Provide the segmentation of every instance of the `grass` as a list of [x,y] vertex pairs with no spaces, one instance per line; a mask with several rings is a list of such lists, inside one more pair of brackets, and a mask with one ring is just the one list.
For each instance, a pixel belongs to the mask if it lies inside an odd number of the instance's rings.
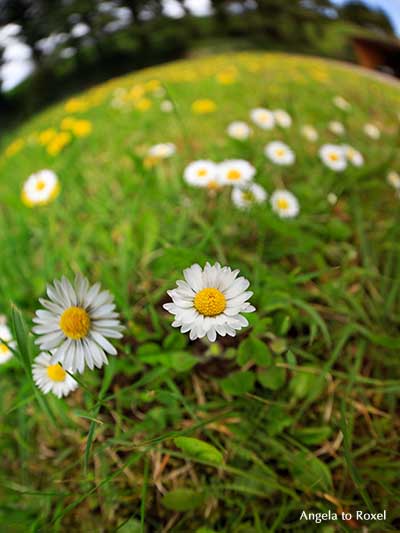
[[[2,404],[0,443],[3,456],[0,481],[0,525],[8,531],[206,532],[349,531],[362,526],[358,521],[321,523],[300,521],[301,512],[388,511],[387,520],[365,522],[370,531],[396,531],[400,527],[398,475],[398,398],[400,387],[398,326],[400,321],[399,199],[384,177],[390,169],[399,170],[399,89],[321,60],[284,55],[248,53],[180,62],[117,79],[39,114],[4,141],[0,167],[0,309],[15,324],[20,355],[0,367]],[[113,292],[127,330],[107,368],[78,376],[82,385],[64,401],[38,393],[26,371],[35,352],[32,338],[22,332],[29,325],[48,281],[80,271]],[[194,343],[171,327],[171,317],[161,308],[184,267],[210,260],[239,268],[251,283],[257,312],[250,316],[251,325],[234,339]],[[283,184],[298,196],[302,210],[296,220],[279,219],[265,203],[246,212],[235,209],[226,188],[216,195],[187,186],[182,179],[183,168],[193,159],[207,158],[217,161],[237,157],[247,159],[257,168],[256,179],[270,194]],[[326,128],[329,120],[342,120],[348,129],[343,139],[364,153],[366,164],[337,175],[324,167],[316,154],[321,143],[338,141]],[[256,128],[249,142],[229,139],[224,130],[233,119],[248,120],[249,109],[259,106],[288,109],[295,121],[290,129],[266,132]],[[27,176],[44,167],[58,173],[62,188],[59,198],[47,207],[29,208],[21,203],[20,190]],[[90,120],[94,130],[85,137],[74,137],[57,155],[49,155],[39,133],[59,126],[65,116]],[[262,155],[265,143],[278,137],[295,149],[298,162],[289,168],[275,166]],[[145,154],[152,143],[174,141],[178,151],[172,158],[152,165]],[[212,98],[217,110],[207,115],[194,115],[190,105],[198,98]],[[298,133],[305,123],[314,124],[321,140],[313,145]],[[121,88],[130,89],[140,86],[120,109],[110,105]],[[361,130],[366,122],[373,122],[383,131],[381,141],[372,141]],[[340,94],[353,104],[349,114],[336,109],[331,100]],[[176,113],[159,112],[163,97],[175,102]],[[218,83],[218,74],[229,70],[230,84]],[[333,192],[340,198],[334,207],[327,202],[327,195]],[[11,301],[22,311],[11,310]],[[146,97],[151,104],[137,104]]]

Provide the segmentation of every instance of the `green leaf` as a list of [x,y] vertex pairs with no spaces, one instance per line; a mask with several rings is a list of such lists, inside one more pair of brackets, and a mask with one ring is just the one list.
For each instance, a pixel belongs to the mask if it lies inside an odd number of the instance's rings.
[[183,512],[192,510],[202,505],[204,501],[204,496],[202,493],[195,491],[191,489],[180,488],[166,493],[162,499],[162,505],[166,508],[171,510]]
[[315,388],[315,374],[308,372],[301,372],[296,373],[290,381],[289,388],[292,393],[295,397],[300,399],[308,396]]
[[213,446],[201,440],[195,438],[185,437],[178,437],[174,439],[174,441],[177,447],[181,449],[185,454],[194,459],[197,459],[201,461],[209,462],[219,464],[223,464],[223,457],[220,451]]
[[320,460],[312,454],[304,451],[301,451],[294,455],[293,459],[289,467],[296,484],[306,490],[314,492],[322,490],[328,492],[332,490],[332,480],[329,468]]
[[243,365],[251,359],[255,361],[259,365],[264,366],[268,366],[272,364],[272,357],[270,351],[268,347],[265,343],[253,336],[250,336],[241,343],[239,348],[238,355],[238,364]]
[[328,426],[323,426],[319,427],[311,427],[303,428],[296,430],[292,432],[293,436],[304,444],[309,445],[318,445],[324,442],[328,439],[332,432],[331,428]]
[[30,377],[31,367],[31,360],[29,340],[29,334],[24,320],[20,311],[16,306],[12,305],[11,314],[12,324],[17,345],[18,349],[16,354],[19,355],[21,363]]
[[242,395],[253,390],[254,387],[255,377],[253,373],[249,371],[238,371],[221,380],[220,383],[222,388],[225,393],[233,395]]
[[286,373],[285,369],[276,366],[272,366],[266,369],[260,370],[257,374],[257,379],[262,386],[268,389],[277,390],[282,387],[285,383],[286,377]]

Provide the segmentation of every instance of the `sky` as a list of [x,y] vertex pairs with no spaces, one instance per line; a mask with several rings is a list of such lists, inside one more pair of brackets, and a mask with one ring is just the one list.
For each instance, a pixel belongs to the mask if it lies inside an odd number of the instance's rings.
[[[4,45],[6,49],[4,55],[5,62],[0,69],[0,78],[3,90],[7,91],[16,86],[32,73],[34,67],[31,57],[30,49],[21,41],[18,35],[20,29],[14,23],[0,28],[0,43]],[[389,15],[392,20],[398,35],[400,36],[400,0],[362,0],[366,3],[374,7],[380,7]],[[200,16],[207,15],[210,11],[210,0],[186,0],[186,6],[191,10],[193,14]],[[164,11],[169,16],[178,18],[184,14],[182,8],[176,0],[164,0]],[[126,17],[122,7],[118,24],[123,24]],[[52,47],[52,37],[50,36],[43,45]],[[82,24],[75,25],[76,33],[82,32]],[[338,5],[341,5],[348,0],[331,0]],[[107,6],[111,3],[106,1],[101,4]],[[74,53],[71,48],[65,52]]]

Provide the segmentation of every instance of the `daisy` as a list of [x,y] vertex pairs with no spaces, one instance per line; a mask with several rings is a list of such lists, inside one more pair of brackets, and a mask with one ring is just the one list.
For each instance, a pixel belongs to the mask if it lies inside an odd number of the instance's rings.
[[235,206],[242,209],[247,208],[254,204],[262,203],[267,199],[267,194],[265,190],[260,184],[253,183],[244,189],[236,187],[233,188],[231,197],[233,202]]
[[251,129],[246,122],[240,121],[235,121],[231,123],[230,123],[227,129],[227,134],[231,137],[238,140],[247,140],[251,133]]
[[82,373],[86,364],[91,370],[95,366],[99,368],[108,363],[106,354],[116,355],[117,351],[105,337],[117,339],[122,337],[122,329],[112,296],[108,291],[102,291],[99,282],[91,286],[86,278],[78,274],[72,284],[64,277],[47,286],[47,294],[50,300],[38,299],[45,309],[36,311],[36,316],[33,320],[36,325],[32,331],[39,336],[35,342],[39,345],[41,350],[52,350],[54,363],[60,362],[64,368],[72,372],[78,371]]
[[343,124],[341,122],[337,121],[331,121],[328,125],[328,129],[334,134],[339,136],[344,134],[345,132],[345,128]]
[[347,166],[346,154],[341,146],[329,144],[324,144],[320,149],[319,153],[322,160],[325,165],[332,170],[339,172],[345,170]]
[[349,145],[342,145],[342,147],[344,151],[348,161],[354,166],[359,167],[363,166],[364,162],[364,158],[362,154],[357,150],[351,146]]
[[264,151],[265,155],[274,163],[281,165],[287,166],[293,164],[295,160],[295,155],[293,151],[284,143],[280,141],[274,141],[265,146]]
[[276,190],[272,195],[270,200],[272,208],[281,218],[292,218],[297,216],[300,209],[298,201],[296,197],[290,192],[286,190]]
[[226,160],[218,165],[218,178],[221,184],[226,185],[233,185],[239,187],[244,186],[250,182],[254,176],[256,170],[248,161],[240,159],[234,160]]
[[251,119],[256,125],[265,130],[271,130],[275,125],[275,119],[274,115],[270,110],[263,108],[256,108],[250,111],[250,115]]
[[160,105],[160,107],[161,111],[166,113],[171,112],[172,112],[174,107],[173,104],[170,100],[163,100]]
[[285,128],[289,128],[292,124],[292,119],[290,115],[284,110],[279,109],[274,111],[273,112],[274,118],[279,127]]
[[309,125],[304,125],[301,129],[301,133],[305,138],[311,142],[315,142],[319,139],[319,135],[317,131],[313,126]]
[[58,363],[54,363],[53,359],[50,354],[42,352],[34,359],[32,367],[33,380],[40,390],[45,394],[51,392],[59,398],[67,395],[78,387],[78,382],[64,370],[62,366]]
[[13,340],[11,332],[8,326],[7,326],[3,317],[1,317],[2,319],[0,323],[0,364],[5,364],[13,355],[13,351],[9,348],[15,348],[16,344]]
[[351,106],[349,102],[342,97],[340,96],[336,96],[333,98],[333,102],[336,107],[344,111],[349,111],[351,108]]
[[158,159],[165,159],[170,157],[175,154],[176,150],[176,148],[175,144],[171,143],[158,143],[160,144],[153,145],[148,151],[148,155],[151,157]]
[[45,169],[33,174],[28,177],[23,186],[21,196],[23,203],[29,207],[46,205],[52,201],[58,196],[60,189],[59,181],[57,175],[51,170]]
[[381,133],[377,126],[376,126],[373,124],[369,123],[364,126],[364,133],[369,137],[372,139],[377,140],[380,138],[381,134]]
[[176,289],[167,292],[173,301],[162,306],[176,317],[171,326],[180,328],[182,333],[188,332],[191,340],[207,336],[210,342],[214,342],[218,334],[222,336],[228,335],[235,336],[237,331],[248,325],[248,321],[240,313],[249,313],[256,310],[247,300],[254,294],[247,290],[249,286],[249,281],[243,277],[238,278],[239,270],[232,271],[228,266],[222,267],[217,262],[213,267],[207,262],[203,270],[197,263],[186,269],[182,272],[186,281],[178,280]]
[[397,190],[400,190],[400,175],[398,172],[394,171],[390,171],[387,176],[387,180],[389,184]]
[[218,166],[217,164],[209,160],[199,160],[190,163],[184,170],[184,179],[188,184],[196,187],[200,187],[217,188],[219,185],[219,180],[217,172]]

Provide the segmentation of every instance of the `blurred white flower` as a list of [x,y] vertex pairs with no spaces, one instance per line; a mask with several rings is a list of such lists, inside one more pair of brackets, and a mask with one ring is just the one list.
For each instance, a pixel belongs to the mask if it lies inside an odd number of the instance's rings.
[[273,113],[275,120],[278,125],[279,126],[283,128],[289,128],[292,124],[292,119],[291,117],[286,111],[281,109],[278,109],[273,111]]
[[321,147],[319,152],[321,159],[326,166],[332,170],[340,172],[346,169],[347,165],[347,161],[345,152],[341,146],[329,144],[326,144]]
[[337,203],[338,199],[337,195],[335,193],[331,192],[327,195],[327,200],[329,204],[333,206],[334,205]]
[[290,191],[284,190],[276,190],[271,196],[270,200],[273,211],[277,213],[281,218],[292,218],[297,216],[300,210],[299,203],[297,199]]
[[233,188],[231,197],[233,202],[235,206],[241,209],[247,208],[254,204],[262,203],[267,199],[267,194],[264,188],[260,184],[252,183],[247,187],[243,189],[235,187]]
[[24,204],[30,207],[47,205],[58,196],[60,189],[59,181],[57,175],[51,170],[45,169],[33,174],[27,179],[23,186],[21,197]]
[[172,112],[174,108],[173,103],[169,100],[163,100],[160,105],[161,112],[162,111],[168,113],[168,112]]
[[364,165],[364,158],[362,154],[357,150],[351,146],[344,144],[346,145],[342,145],[342,147],[348,160],[353,166],[360,167]]
[[267,109],[263,108],[256,108],[250,111],[250,115],[251,119],[256,125],[265,130],[271,130],[275,125],[275,118],[273,112]]
[[265,155],[274,163],[280,165],[287,166],[292,165],[295,161],[295,155],[293,151],[284,143],[280,141],[274,141],[265,146],[264,151]]
[[175,144],[168,142],[170,143],[160,143],[152,146],[148,151],[148,155],[155,158],[160,159],[165,159],[170,157],[176,153],[176,148]]
[[319,139],[319,135],[317,131],[313,126],[309,125],[304,125],[301,129],[301,133],[305,138],[311,142],[315,142]]
[[247,185],[254,177],[256,170],[248,161],[241,159],[236,159],[232,160],[226,160],[218,165],[218,177],[221,184],[228,185],[232,185],[236,187],[242,187]]
[[210,342],[215,342],[217,335],[234,337],[237,332],[248,325],[248,320],[240,313],[250,313],[256,310],[247,300],[254,294],[247,290],[250,282],[244,277],[237,278],[239,270],[232,271],[229,266],[221,267],[219,262],[212,266],[207,262],[203,270],[197,263],[183,271],[185,281],[181,280],[177,281],[177,288],[167,292],[173,301],[163,306],[167,311],[176,316],[171,326],[179,328],[183,334],[188,332],[191,340],[207,336]]
[[227,128],[227,134],[231,137],[238,140],[244,140],[248,139],[251,133],[251,129],[246,122],[240,121],[235,121],[231,123],[230,123]]
[[336,96],[333,98],[333,102],[335,106],[344,111],[349,111],[351,108],[351,106],[349,102],[342,97],[340,96]]
[[378,127],[373,124],[369,123],[364,126],[364,133],[369,137],[374,140],[378,140],[380,138],[381,134],[381,133]]
[[328,125],[328,129],[334,134],[339,136],[344,134],[345,132],[345,128],[343,124],[341,122],[337,121],[330,121]]
[[400,190],[400,175],[398,172],[394,171],[390,171],[387,175],[387,182],[398,191]]
[[190,163],[184,170],[184,180],[190,185],[197,187],[218,188],[219,184],[218,165],[210,160],[198,160]]
[[12,334],[10,328],[6,324],[5,318],[0,324],[0,364],[4,364],[13,356],[13,352],[9,348],[16,348],[16,344],[13,339]]

